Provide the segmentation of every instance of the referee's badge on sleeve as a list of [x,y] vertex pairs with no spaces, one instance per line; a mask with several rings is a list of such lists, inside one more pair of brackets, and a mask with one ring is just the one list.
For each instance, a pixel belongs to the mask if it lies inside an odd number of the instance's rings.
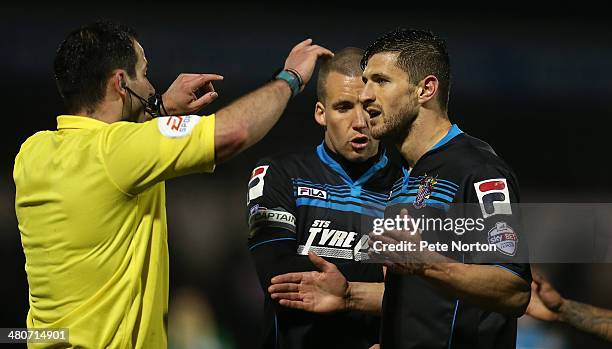
[[510,197],[506,178],[498,178],[496,179],[489,179],[474,183],[474,187],[480,204],[484,219],[494,215],[499,214],[511,215],[512,213],[510,202]]
[[182,138],[189,135],[197,124],[200,121],[201,117],[197,115],[187,115],[183,116],[171,116],[159,117],[157,120],[159,132],[166,137],[171,138]]

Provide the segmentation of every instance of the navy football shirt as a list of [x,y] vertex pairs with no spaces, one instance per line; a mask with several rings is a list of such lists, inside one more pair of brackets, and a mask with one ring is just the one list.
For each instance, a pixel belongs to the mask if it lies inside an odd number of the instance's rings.
[[[499,249],[499,263],[490,263],[531,282],[530,266],[526,263],[513,263],[513,258],[522,247],[518,238],[511,204],[520,202],[518,183],[515,174],[487,143],[464,133],[454,124],[446,136],[419,159],[410,171],[403,169],[403,176],[396,181],[388,201],[385,216],[392,217],[397,216],[402,208],[407,208],[412,217],[445,217],[454,207],[472,203],[478,208],[480,217],[484,220],[482,236],[477,236],[471,240],[496,244]],[[383,348],[455,348],[486,349],[515,348],[516,338],[516,319],[499,313],[487,311],[457,299],[451,299],[419,276],[403,275],[388,272],[385,282],[381,342]],[[460,253],[449,253],[448,256],[462,262],[476,262],[479,256],[471,256],[469,261]],[[453,236],[441,234],[437,236],[424,236],[425,240],[448,241],[453,240]]]
[[322,144],[315,149],[260,160],[253,171],[248,190],[249,245],[265,295],[265,324],[268,335],[265,348],[368,348],[379,341],[380,318],[376,316],[352,311],[329,314],[316,314],[284,308],[271,300],[267,291],[271,277],[286,272],[315,270],[307,257],[308,251],[313,251],[336,265],[349,281],[370,282],[383,282],[382,268],[379,264],[361,263],[367,258],[368,232],[363,229],[372,226],[372,219],[383,217],[386,203],[393,183],[401,174],[399,167],[391,164],[384,152],[379,153],[357,177],[335,159],[333,154]]

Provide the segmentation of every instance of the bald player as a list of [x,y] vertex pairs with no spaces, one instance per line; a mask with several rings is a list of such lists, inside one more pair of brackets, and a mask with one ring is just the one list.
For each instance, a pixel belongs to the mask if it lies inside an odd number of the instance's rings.
[[324,141],[317,146],[298,152],[261,159],[253,170],[248,191],[249,245],[265,295],[266,348],[367,348],[378,342],[379,319],[378,315],[349,311],[323,315],[281,307],[267,293],[272,277],[289,272],[317,270],[307,257],[310,250],[329,259],[352,282],[382,283],[383,271],[381,265],[359,262],[367,258],[368,232],[361,228],[371,226],[372,220],[383,216],[385,202],[394,180],[400,176],[399,169],[391,164],[377,140],[372,138],[369,118],[359,101],[359,95],[363,89],[362,72],[359,63],[364,51],[356,48],[347,48],[335,53],[332,59],[323,62],[319,71],[314,119],[324,130]]

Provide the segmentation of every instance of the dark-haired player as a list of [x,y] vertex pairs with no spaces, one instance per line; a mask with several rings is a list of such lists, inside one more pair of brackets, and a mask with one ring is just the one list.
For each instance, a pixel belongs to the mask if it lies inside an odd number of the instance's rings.
[[[499,158],[488,144],[463,132],[448,120],[448,104],[450,85],[450,63],[444,42],[432,32],[402,29],[390,32],[379,38],[367,49],[362,62],[365,85],[359,99],[370,115],[371,133],[374,138],[387,139],[396,144],[409,169],[404,169],[404,176],[394,184],[385,213],[386,217],[395,217],[405,208],[412,217],[429,216],[444,216],[450,207],[470,203],[480,204],[479,210],[485,229],[475,236],[475,240],[494,243],[500,248],[494,258],[500,263],[480,264],[464,264],[432,252],[435,258],[425,259],[417,252],[403,256],[417,262],[391,263],[386,275],[382,311],[381,348],[514,348],[516,341],[516,318],[524,313],[530,298],[531,274],[529,264],[512,262],[525,248],[524,242],[517,238],[511,204],[519,201],[518,183],[514,174],[505,162]],[[323,261],[318,261],[324,270],[316,275],[290,274],[275,278],[271,291],[288,307],[320,311],[313,300],[325,300],[336,305],[351,304],[352,293],[361,288],[346,282],[338,271]],[[382,241],[401,242],[401,234],[391,231],[393,239],[386,234],[376,237]],[[371,298],[381,297],[382,293],[369,293]],[[328,301],[335,294],[336,301]],[[368,304],[381,304],[370,300]]]

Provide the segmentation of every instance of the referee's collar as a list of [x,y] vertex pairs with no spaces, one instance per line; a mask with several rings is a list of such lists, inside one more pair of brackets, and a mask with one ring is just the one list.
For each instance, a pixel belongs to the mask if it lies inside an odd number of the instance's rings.
[[109,124],[99,120],[89,117],[85,116],[67,115],[61,115],[57,117],[57,130],[66,129],[92,129],[104,127],[109,125]]

